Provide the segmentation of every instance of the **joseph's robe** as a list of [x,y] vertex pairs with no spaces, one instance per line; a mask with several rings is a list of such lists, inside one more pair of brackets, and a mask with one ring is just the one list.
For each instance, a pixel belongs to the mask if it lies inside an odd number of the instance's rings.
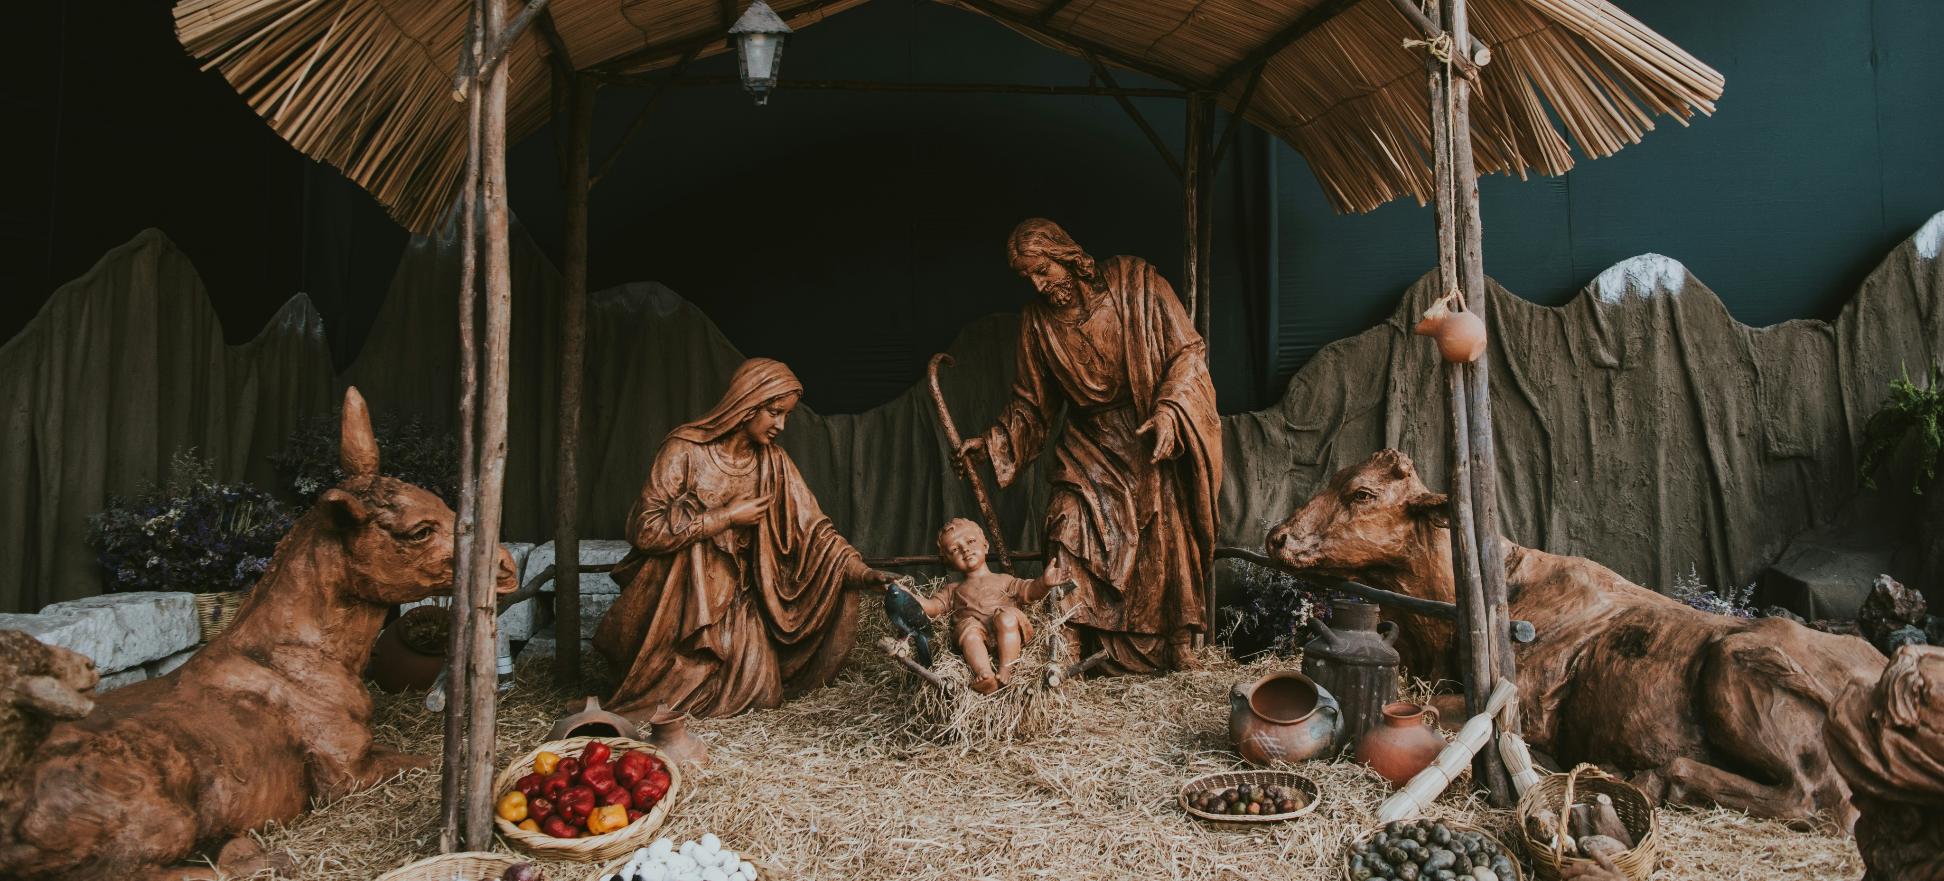
[[[1099,262],[1100,288],[1084,317],[1069,323],[1038,298],[1023,310],[1013,397],[983,440],[1001,486],[1012,484],[1021,467],[1039,455],[1062,407],[1068,423],[1055,448],[1045,532],[1048,552],[1064,560],[1078,587],[1066,600],[1074,611],[1069,623],[1110,654],[1109,665],[1121,672],[1144,672],[1175,667],[1175,653],[1208,624],[1202,589],[1212,564],[1222,460],[1219,418],[1203,342],[1169,284],[1145,261],[1124,255]],[[1152,435],[1135,434],[1144,421],[1163,411],[1173,415],[1179,455],[1152,463]]]

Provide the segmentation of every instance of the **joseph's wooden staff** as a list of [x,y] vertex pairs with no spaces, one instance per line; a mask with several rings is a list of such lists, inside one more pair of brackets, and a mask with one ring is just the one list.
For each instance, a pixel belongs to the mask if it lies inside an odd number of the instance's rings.
[[971,456],[958,454],[962,439],[953,421],[939,385],[938,372],[941,365],[950,366],[955,362],[948,353],[938,353],[929,361],[928,374],[930,388],[940,422],[945,432],[953,456],[959,464],[965,477],[969,481],[991,537],[991,546],[998,556],[1004,571],[1011,572],[1013,568],[1011,557],[1004,538],[1003,529],[982,477]]

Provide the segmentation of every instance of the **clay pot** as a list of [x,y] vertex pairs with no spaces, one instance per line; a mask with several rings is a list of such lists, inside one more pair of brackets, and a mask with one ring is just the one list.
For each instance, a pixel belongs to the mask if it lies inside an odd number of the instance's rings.
[[1437,710],[1404,701],[1397,701],[1384,706],[1382,724],[1366,732],[1356,745],[1356,758],[1368,764],[1394,788],[1402,786],[1432,763],[1448,743],[1434,730],[1438,720]]
[[1306,760],[1327,753],[1341,725],[1341,714],[1336,698],[1298,671],[1285,671],[1268,675],[1253,683],[1239,683],[1231,689],[1230,738],[1238,753],[1248,762],[1259,765]]
[[1424,317],[1414,328],[1414,334],[1432,337],[1436,341],[1442,358],[1450,363],[1466,363],[1475,361],[1484,353],[1487,343],[1487,332],[1483,321],[1473,311],[1452,312],[1440,301],[1427,310]]
[[602,709],[598,697],[586,696],[581,701],[580,709],[560,719],[549,732],[547,740],[560,740],[578,736],[609,736],[636,739],[638,735],[638,725],[627,718]]
[[709,761],[706,743],[690,734],[686,728],[687,716],[663,706],[648,720],[653,730],[648,741],[666,752],[680,764],[690,768],[702,768],[708,766]]
[[448,664],[444,653],[428,654],[413,647],[402,635],[406,619],[402,617],[395,620],[382,631],[373,648],[366,672],[367,677],[382,690],[389,693],[396,693],[411,689],[426,689],[431,687]]

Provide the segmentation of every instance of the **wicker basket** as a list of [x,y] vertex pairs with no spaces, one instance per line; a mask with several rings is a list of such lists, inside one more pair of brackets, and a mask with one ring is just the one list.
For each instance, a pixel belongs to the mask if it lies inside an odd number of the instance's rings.
[[[633,848],[608,862],[586,877],[585,881],[599,881],[624,867],[633,854]],[[780,871],[762,861],[749,858],[745,854],[744,859],[752,863],[756,868],[758,881],[781,881],[784,877]]]
[[[1525,881],[1524,871],[1516,852],[1491,833],[1479,827],[1457,820],[1431,818],[1436,822],[1441,823],[1455,832],[1470,832],[1478,834],[1498,848],[1507,858],[1513,868],[1513,877],[1508,879],[1501,877],[1500,881]],[[1340,862],[1340,877],[1345,881],[1354,881],[1350,868],[1351,844],[1346,844]],[[1366,831],[1353,840],[1367,842],[1386,827],[1381,825]]]
[[201,642],[207,643],[227,628],[242,604],[247,593],[239,591],[218,592],[194,594]]
[[508,867],[527,861],[519,857],[507,854],[487,852],[462,852],[441,855],[418,861],[391,871],[379,877],[376,881],[451,881],[455,876],[472,881],[499,878]]
[[1534,836],[1529,819],[1540,812],[1558,815],[1559,829],[1567,829],[1566,814],[1575,798],[1605,793],[1612,801],[1616,812],[1636,845],[1613,860],[1615,867],[1633,881],[1647,881],[1657,864],[1658,824],[1652,805],[1641,791],[1589,764],[1580,764],[1569,773],[1549,775],[1526,792],[1517,809],[1521,832],[1537,876],[1544,881],[1557,881],[1565,867],[1574,864],[1595,864],[1594,860],[1564,854],[1561,849],[1564,841],[1543,841]]
[[[1178,792],[1178,801],[1183,810],[1193,816],[1215,822],[1264,823],[1285,821],[1306,815],[1315,809],[1320,800],[1320,790],[1312,780],[1292,772],[1275,770],[1247,770],[1208,774],[1197,777],[1183,784]],[[1268,815],[1227,815],[1210,813],[1194,807],[1191,802],[1192,797],[1210,791],[1219,791],[1246,784],[1268,786],[1272,785],[1301,790],[1307,797],[1305,803],[1295,811]]]
[[616,755],[633,750],[644,750],[664,763],[670,778],[669,788],[653,809],[623,828],[600,835],[568,839],[527,831],[495,815],[495,823],[499,834],[526,852],[554,859],[582,861],[606,861],[628,854],[650,842],[681,793],[682,776],[676,761],[665,752],[647,743],[621,737],[575,737],[541,744],[496,775],[493,788],[495,802],[512,789],[518,780],[533,771],[534,758],[542,751],[552,752],[563,757],[578,756],[585,744],[598,740],[608,745]]

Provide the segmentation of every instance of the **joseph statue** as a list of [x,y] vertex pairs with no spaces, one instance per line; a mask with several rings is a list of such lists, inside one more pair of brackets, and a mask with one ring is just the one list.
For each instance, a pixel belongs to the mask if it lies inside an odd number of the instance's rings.
[[1007,243],[1010,266],[1031,283],[1039,296],[1023,309],[1015,384],[996,424],[960,445],[959,462],[977,453],[987,456],[1002,487],[1009,485],[1042,450],[1062,408],[1068,419],[1057,444],[1044,530],[1047,561],[1062,563],[1078,587],[1065,596],[1077,652],[1107,650],[1109,671],[1129,673],[1193,667],[1192,638],[1208,628],[1202,588],[1211,570],[1222,467],[1219,419],[1203,341],[1171,287],[1148,262],[1128,255],[1095,261],[1054,222],[1035,218],[1018,224]]

